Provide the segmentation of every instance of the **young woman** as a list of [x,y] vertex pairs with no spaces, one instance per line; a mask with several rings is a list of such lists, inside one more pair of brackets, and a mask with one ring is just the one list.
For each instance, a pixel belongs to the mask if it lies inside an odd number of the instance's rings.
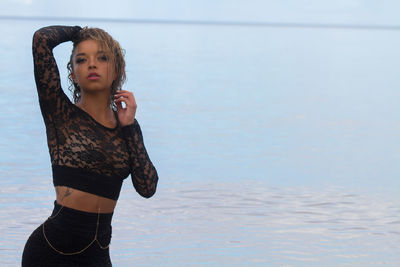
[[[135,117],[137,104],[132,93],[121,89],[125,76],[125,63],[120,45],[107,33],[101,29],[60,26],[49,26],[41,29],[34,33],[33,44],[34,72],[42,115],[46,126],[47,139],[51,161],[56,198],[51,216],[31,234],[25,246],[22,258],[22,266],[111,266],[109,247],[111,236],[111,220],[119,195],[123,180],[130,175],[136,191],[142,196],[148,198],[155,193],[158,180],[158,175],[146,151],[140,127]],[[74,104],[70,101],[61,88],[59,74],[52,50],[55,46],[66,41],[73,41],[73,48],[68,67],[69,75],[74,91]]]

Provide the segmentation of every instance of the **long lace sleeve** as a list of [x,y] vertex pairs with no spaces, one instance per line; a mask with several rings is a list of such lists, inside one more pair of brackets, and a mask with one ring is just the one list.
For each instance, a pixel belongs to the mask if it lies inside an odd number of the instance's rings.
[[127,144],[129,152],[131,164],[131,176],[133,184],[136,190],[140,195],[144,197],[149,198],[154,195],[157,185],[158,180],[158,176],[157,172],[150,159],[145,148],[142,133],[139,124],[135,118],[135,122],[131,125],[126,126],[122,128]]
[[54,121],[57,116],[63,114],[65,106],[70,101],[64,93],[61,87],[59,71],[52,51],[54,47],[63,42],[71,40],[77,32],[79,32],[81,28],[78,26],[73,27],[65,26],[50,26],[42,28],[35,32],[33,39],[32,49],[34,64],[34,73],[39,99],[40,106],[43,117],[45,121],[46,125]]

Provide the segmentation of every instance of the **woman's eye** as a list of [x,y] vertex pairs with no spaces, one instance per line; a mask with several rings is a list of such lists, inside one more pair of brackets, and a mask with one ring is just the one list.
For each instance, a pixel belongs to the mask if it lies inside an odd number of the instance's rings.
[[108,61],[108,57],[106,55],[102,55],[101,57],[100,55],[100,60],[103,61]]
[[77,58],[76,61],[77,64],[83,63],[85,60],[84,58]]

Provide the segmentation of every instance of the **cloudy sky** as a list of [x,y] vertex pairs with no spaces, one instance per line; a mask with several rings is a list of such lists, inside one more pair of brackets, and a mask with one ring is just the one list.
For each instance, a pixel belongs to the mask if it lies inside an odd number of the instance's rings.
[[41,0],[0,0],[0,16],[47,16],[91,18],[151,19],[214,20],[273,22],[326,23],[389,25],[400,25],[400,19],[398,15],[400,8],[400,1],[392,0],[312,0],[116,0],[112,1],[98,0],[88,0],[84,1],[74,0],[63,1]]

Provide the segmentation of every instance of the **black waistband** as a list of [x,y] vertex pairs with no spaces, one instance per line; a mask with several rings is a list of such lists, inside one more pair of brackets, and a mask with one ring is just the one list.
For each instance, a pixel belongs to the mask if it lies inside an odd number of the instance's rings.
[[80,230],[84,230],[88,231],[92,233],[96,226],[97,222],[99,222],[99,231],[101,232],[103,229],[108,230],[108,228],[111,224],[113,213],[95,213],[82,211],[63,206],[54,201],[54,208],[50,217],[54,217],[62,220],[65,224],[72,228],[76,228]]
[[123,179],[118,177],[111,177],[91,172],[83,169],[57,165],[52,165],[53,175],[53,182],[54,186],[66,186],[80,190],[86,192],[100,196],[115,200],[117,200],[119,196],[123,181]]

